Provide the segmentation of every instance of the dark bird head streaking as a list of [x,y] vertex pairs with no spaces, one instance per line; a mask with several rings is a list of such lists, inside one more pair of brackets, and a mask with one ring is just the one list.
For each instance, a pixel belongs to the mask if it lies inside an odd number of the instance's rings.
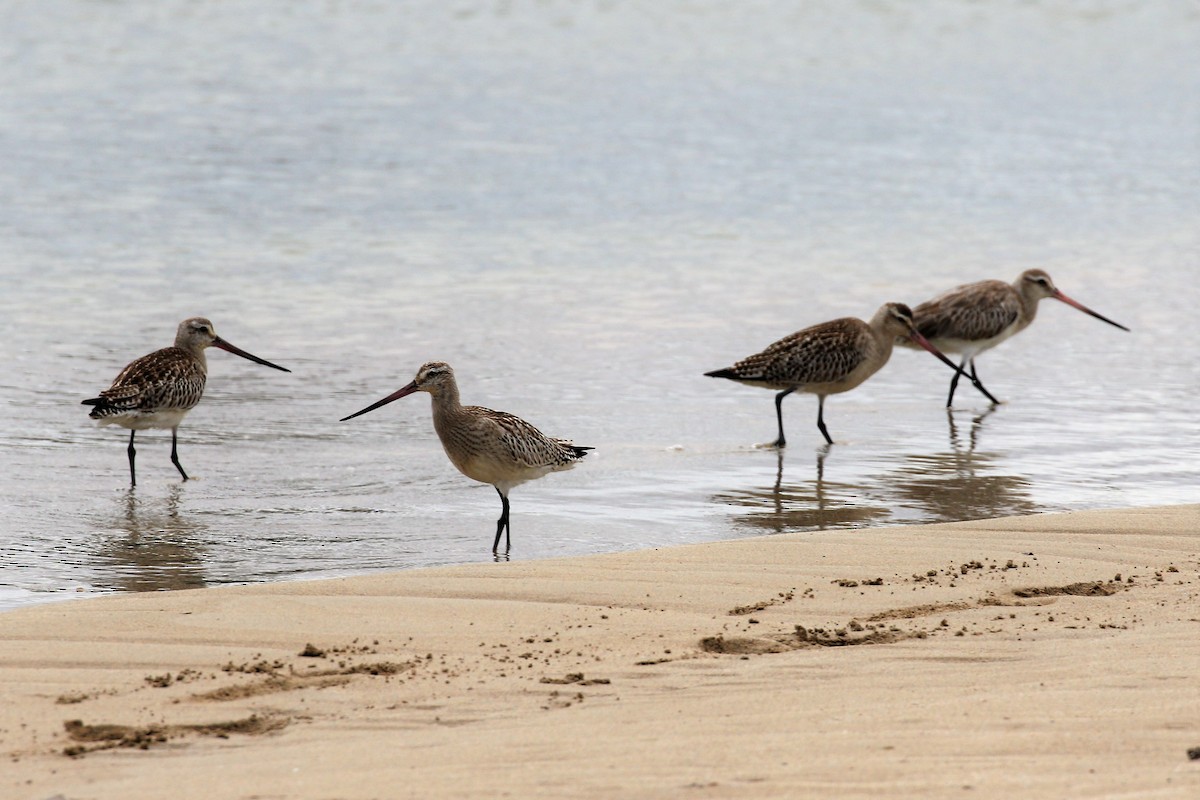
[[178,328],[174,346],[197,355],[211,345],[256,363],[281,371],[290,372],[290,370],[249,353],[226,341],[216,334],[212,324],[208,319],[201,317],[194,317],[183,321]]
[[412,381],[386,397],[359,411],[338,420],[345,421],[362,415],[416,392],[423,391],[436,395],[442,390],[455,385],[453,369],[447,363],[439,361],[434,361],[423,364]]

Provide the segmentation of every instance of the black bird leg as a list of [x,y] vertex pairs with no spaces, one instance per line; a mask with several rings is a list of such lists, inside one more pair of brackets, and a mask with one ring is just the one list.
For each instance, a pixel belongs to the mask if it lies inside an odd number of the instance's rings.
[[188,476],[181,465],[178,458],[177,451],[177,433],[175,427],[172,430],[172,441],[171,460],[178,470],[182,477],[183,481],[189,480]]
[[136,451],[134,445],[134,437],[136,433],[136,429],[131,429],[131,434],[127,450],[131,479],[131,486],[136,486],[135,461]]
[[1001,403],[985,388],[977,377],[974,359],[970,360],[970,372],[972,381],[976,388],[988,398],[993,405],[997,405]]
[[506,552],[511,549],[511,540],[509,520],[509,514],[510,506],[508,498],[497,488],[497,492],[500,496],[502,500],[502,513],[497,522],[497,528],[496,535],[493,546],[493,553],[497,553],[502,533],[505,534],[506,544]]
[[982,384],[979,380],[977,376],[974,359],[965,356],[959,366],[960,371],[956,371],[951,381],[950,390],[946,406],[948,408],[952,407],[952,402],[959,379],[969,364],[970,370],[970,377],[974,386],[994,405],[999,405],[1000,401],[993,396]]
[[820,395],[818,401],[819,405],[817,425],[826,440],[827,444],[832,445],[833,441],[828,432],[823,419],[823,408],[825,397],[824,395]]
[[775,404],[777,413],[778,433],[778,437],[772,446],[778,448],[786,447],[786,441],[782,419],[782,400],[788,395],[794,391],[794,389],[787,389],[778,393],[775,398]]

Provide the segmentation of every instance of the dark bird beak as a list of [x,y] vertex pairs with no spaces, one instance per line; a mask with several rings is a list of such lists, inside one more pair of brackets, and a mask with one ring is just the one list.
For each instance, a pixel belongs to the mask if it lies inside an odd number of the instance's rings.
[[401,398],[414,393],[419,389],[414,381],[400,389],[369,406],[357,412],[342,418],[338,421],[346,421],[353,418],[367,413]]
[[971,379],[961,368],[950,360],[915,329],[910,329],[909,338],[915,343],[928,351],[961,375]]
[[290,370],[253,355],[231,344],[219,337],[215,337],[211,345],[226,351],[262,365],[278,370],[291,373]]
[[1112,320],[1107,318],[1065,295],[1056,289],[1051,296],[1060,301],[1108,324],[1128,332],[1130,329]]

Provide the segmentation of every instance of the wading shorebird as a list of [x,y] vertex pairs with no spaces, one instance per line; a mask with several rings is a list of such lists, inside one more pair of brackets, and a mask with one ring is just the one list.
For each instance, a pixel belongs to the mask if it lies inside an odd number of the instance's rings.
[[593,448],[577,446],[570,441],[546,436],[535,427],[514,415],[476,406],[462,406],[452,367],[445,363],[434,361],[422,365],[412,382],[377,402],[340,420],[345,421],[369,412],[403,397],[421,391],[430,393],[434,428],[449,459],[460,472],[471,479],[493,485],[502,500],[502,512],[497,522],[493,553],[498,552],[501,535],[505,533],[506,553],[511,547],[508,494],[513,487],[553,472],[571,469]]
[[707,372],[706,376],[729,379],[744,384],[779,391],[775,398],[779,438],[770,446],[783,448],[786,444],[782,420],[782,400],[790,393],[798,391],[818,395],[817,426],[828,444],[833,443],[823,419],[823,406],[827,395],[847,392],[857,387],[886,364],[898,337],[907,337],[936,356],[957,372],[958,368],[915,330],[910,308],[900,303],[887,303],[878,310],[869,322],[850,317],[841,318],[809,327],[775,342],[759,353],[746,357],[728,368]]
[[976,387],[993,404],[1000,403],[980,382],[976,374],[975,357],[1025,329],[1035,318],[1040,300],[1051,297],[1115,327],[1128,331],[1127,327],[1107,318],[1063,294],[1054,284],[1049,275],[1041,269],[1031,269],[1024,272],[1011,284],[998,280],[988,280],[960,286],[915,307],[914,320],[917,331],[943,352],[962,354],[960,369],[952,378],[946,406],[951,407],[959,378],[969,365],[969,376]]
[[136,486],[134,438],[138,430],[170,428],[172,435],[171,460],[185,482],[189,479],[179,461],[177,453],[177,429],[183,418],[201,399],[206,382],[207,366],[204,349],[214,346],[262,365],[286,372],[291,371],[239,349],[216,335],[209,319],[194,317],[180,323],[173,346],[155,351],[131,362],[118,374],[109,389],[102,391],[99,397],[81,401],[85,405],[95,406],[88,416],[103,425],[114,424],[131,430],[127,451],[132,485]]

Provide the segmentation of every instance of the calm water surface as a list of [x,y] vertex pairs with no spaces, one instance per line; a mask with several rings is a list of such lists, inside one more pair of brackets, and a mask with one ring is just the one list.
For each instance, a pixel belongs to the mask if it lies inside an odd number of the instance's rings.
[[[500,506],[493,490],[456,474],[433,434],[424,394],[344,424],[335,421],[403,385],[426,359],[454,364],[465,401],[517,413],[550,433],[598,448],[580,468],[521,487],[512,494],[515,560],[743,537],[1072,509],[1195,502],[1200,478],[1196,307],[1200,306],[1200,12],[1189,3],[1052,2],[994,6],[968,2],[423,2],[46,2],[0,10],[0,505],[0,607],[106,591],[195,587],[485,560]],[[918,302],[963,281],[1014,277],[1033,265],[1047,269],[1065,292],[1134,329],[1129,335],[1047,300],[1034,327],[978,362],[988,388],[1008,402],[992,411],[966,386],[953,413],[942,408],[950,371],[923,353],[904,351],[860,390],[828,400],[826,418],[837,444],[820,448],[814,397],[786,400],[787,452],[752,447],[775,436],[771,393],[702,377],[800,327],[842,315],[868,316],[884,301]],[[128,489],[124,430],[94,427],[83,407],[131,358],[169,344],[179,320],[207,314],[227,340],[295,371],[290,376],[211,350],[208,393],[180,430],[180,458],[195,480],[179,483],[165,431],[139,435],[139,487]]]

